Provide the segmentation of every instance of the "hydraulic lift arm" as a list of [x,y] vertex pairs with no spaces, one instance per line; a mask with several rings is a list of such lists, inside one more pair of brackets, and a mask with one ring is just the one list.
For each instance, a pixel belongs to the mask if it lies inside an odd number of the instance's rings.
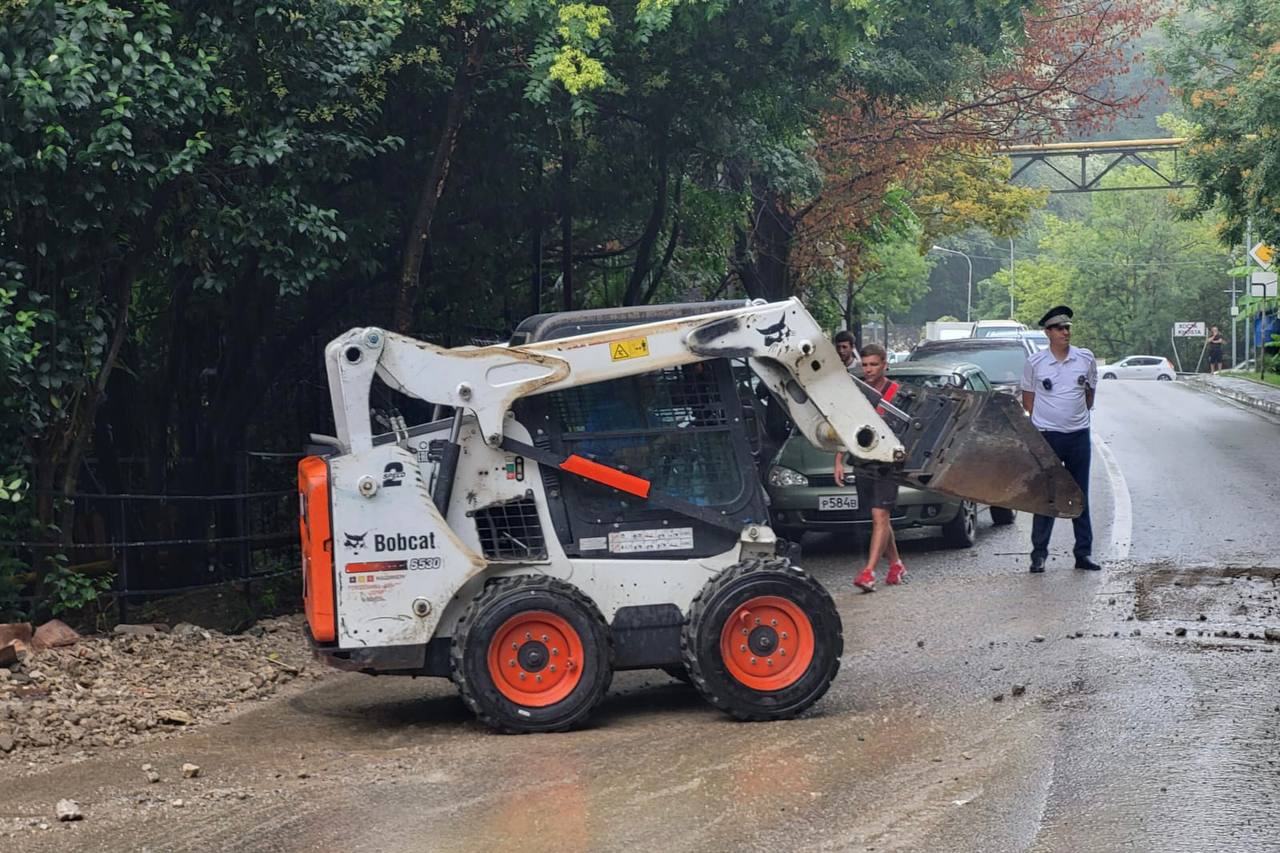
[[745,358],[811,444],[830,451],[849,450],[856,467],[903,482],[995,505],[1061,516],[1078,515],[1083,502],[1078,488],[1011,398],[1003,401],[996,395],[914,389],[894,400],[908,415],[891,428],[854,378],[849,375],[822,329],[796,298],[774,303],[755,302],[722,311],[516,346],[443,348],[375,328],[352,329],[326,346],[326,362],[339,444],[345,450],[358,453],[373,446],[368,396],[375,372],[388,386],[415,398],[473,412],[487,444],[495,448],[504,444],[503,422],[515,399],[716,358]]

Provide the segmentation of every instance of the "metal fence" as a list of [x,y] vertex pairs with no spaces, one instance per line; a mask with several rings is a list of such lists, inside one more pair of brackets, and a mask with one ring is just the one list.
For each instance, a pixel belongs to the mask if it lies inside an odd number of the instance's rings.
[[[46,554],[64,554],[70,569],[89,576],[114,575],[113,587],[105,596],[114,600],[119,620],[127,621],[131,602],[224,585],[242,587],[246,596],[251,596],[254,583],[299,571],[296,466],[301,454],[247,452],[237,455],[234,492],[217,494],[150,494],[139,491],[112,493],[84,491],[58,497],[75,501],[75,524],[69,542],[20,540],[0,544],[30,565]],[[91,465],[86,481],[95,482]],[[125,476],[126,484],[140,478]]]

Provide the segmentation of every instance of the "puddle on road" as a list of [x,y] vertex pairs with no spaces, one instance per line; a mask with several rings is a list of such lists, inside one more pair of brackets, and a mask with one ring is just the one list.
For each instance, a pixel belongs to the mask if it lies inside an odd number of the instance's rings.
[[1150,569],[1139,573],[1135,580],[1135,617],[1142,622],[1164,621],[1186,623],[1189,631],[1230,631],[1261,634],[1267,627],[1280,627],[1280,569],[1265,567],[1186,567]]

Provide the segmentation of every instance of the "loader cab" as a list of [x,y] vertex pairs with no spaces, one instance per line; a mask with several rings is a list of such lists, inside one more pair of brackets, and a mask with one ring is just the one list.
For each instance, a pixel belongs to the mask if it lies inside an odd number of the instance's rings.
[[[524,398],[514,405],[515,417],[528,428],[535,445],[560,455],[576,454],[649,479],[656,491],[712,511],[725,523],[718,525],[662,508],[587,480],[540,468],[557,537],[570,557],[622,559],[685,559],[721,554],[735,546],[744,527],[768,519],[750,434],[757,420],[744,407],[744,388],[727,359],[716,359]],[[512,336],[512,346],[741,307],[740,301],[595,310],[532,316],[519,325]]]

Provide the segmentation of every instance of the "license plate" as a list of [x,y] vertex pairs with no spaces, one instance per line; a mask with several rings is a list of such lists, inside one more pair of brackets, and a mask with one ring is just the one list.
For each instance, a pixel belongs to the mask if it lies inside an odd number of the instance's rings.
[[845,511],[858,509],[858,497],[856,491],[846,495],[819,496],[818,511]]

